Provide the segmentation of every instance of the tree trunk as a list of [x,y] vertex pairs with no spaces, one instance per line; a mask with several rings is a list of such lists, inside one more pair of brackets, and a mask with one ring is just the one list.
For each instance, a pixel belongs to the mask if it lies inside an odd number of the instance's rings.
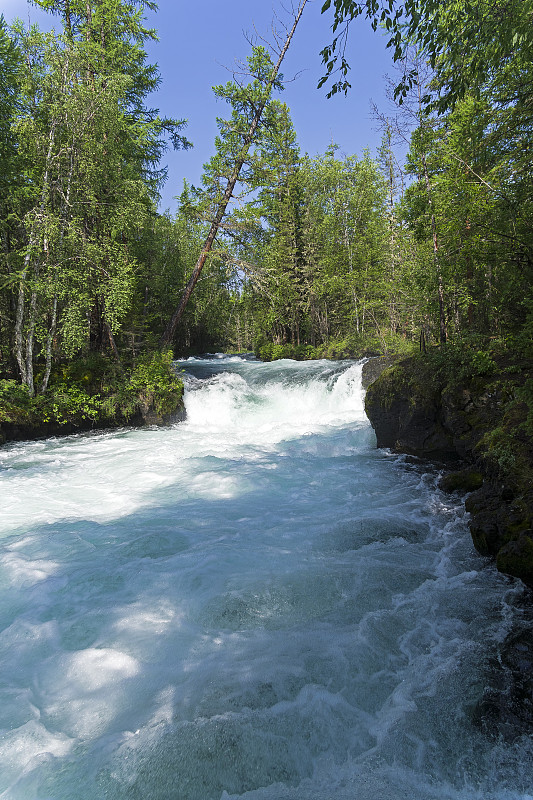
[[27,380],[26,371],[26,362],[23,353],[23,328],[25,297],[25,288],[26,270],[24,270],[20,278],[16,315],[14,337],[14,351],[18,366],[20,371],[22,383],[26,384]]
[[55,336],[57,323],[57,308],[58,300],[56,295],[53,300],[52,309],[52,318],[47,338],[46,349],[46,362],[45,371],[41,388],[41,394],[46,391],[51,372],[52,358],[52,348]]
[[444,292],[442,274],[438,254],[438,244],[436,222],[433,205],[431,187],[426,159],[423,153],[421,158],[428,202],[431,212],[431,221],[433,252],[433,256],[438,282],[439,327],[439,337],[441,345],[445,345],[447,340],[446,320],[445,315]]
[[[48,382],[51,374],[52,358],[52,349],[56,333],[57,323],[57,319],[58,297],[55,293],[52,303],[52,313],[51,322],[47,337],[45,357],[46,358],[45,371],[40,391],[43,395],[48,387]],[[65,197],[62,207],[61,231],[59,240],[60,244],[62,243],[67,225],[68,210],[70,205],[70,198],[74,165],[74,159],[72,151],[71,154],[70,166]],[[57,281],[57,272],[54,273],[54,281]]]
[[34,342],[37,313],[37,292],[35,288],[31,293],[29,320],[26,347],[26,382],[31,396],[35,395],[34,382],[33,357]]
[[308,0],[301,0],[293,25],[287,36],[284,46],[267,84],[264,100],[258,106],[231,175],[228,181],[226,189],[217,209],[214,219],[197,262],[182,296],[179,304],[169,322],[160,343],[162,348],[169,348],[172,342],[176,328],[199,277],[217,235],[220,224],[223,218],[251,144],[265,107],[270,96],[271,90],[306,4]]
[[36,311],[37,299],[35,289],[33,290],[30,303],[30,311],[29,330],[26,345],[26,354],[24,354],[24,336],[23,332],[25,305],[25,285],[37,238],[37,228],[44,214],[49,190],[49,175],[55,138],[56,121],[53,119],[49,134],[49,142],[45,165],[39,210],[33,219],[31,227],[27,250],[25,255],[23,269],[20,277],[15,326],[15,356],[20,370],[22,382],[28,386],[32,395],[34,391],[33,386],[33,338],[36,319]]
[[111,348],[120,371],[123,372],[123,368],[122,363],[118,349],[110,326],[106,320],[104,320],[104,326],[106,330]]

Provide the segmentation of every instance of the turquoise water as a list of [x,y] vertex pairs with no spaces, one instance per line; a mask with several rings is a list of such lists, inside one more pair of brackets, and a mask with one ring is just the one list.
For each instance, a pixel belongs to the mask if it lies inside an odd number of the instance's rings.
[[359,365],[352,362],[262,363],[239,357],[184,361],[187,421],[166,429],[126,430],[11,445],[0,449],[0,678],[0,798],[14,800],[392,800],[525,800],[533,797],[531,737],[522,736],[509,741],[482,733],[474,713],[507,632],[519,622],[513,605],[523,591],[474,552],[460,502],[437,491],[437,471],[375,449],[375,437],[364,414]]

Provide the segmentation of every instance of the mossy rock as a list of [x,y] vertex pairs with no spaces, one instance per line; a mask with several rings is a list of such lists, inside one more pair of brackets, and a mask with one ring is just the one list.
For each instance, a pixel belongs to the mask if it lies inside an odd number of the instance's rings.
[[367,390],[369,386],[377,380],[385,370],[390,368],[402,357],[398,355],[388,355],[382,356],[368,355],[369,360],[364,363],[362,369],[362,386],[364,390]]
[[483,483],[483,477],[480,472],[469,470],[463,470],[450,473],[441,478],[438,485],[441,490],[448,493],[458,492],[469,493],[480,489]]
[[528,586],[533,586],[533,530],[529,529],[521,533],[517,539],[509,542],[502,547],[498,553],[496,559],[496,564],[499,571],[519,578],[525,582]]

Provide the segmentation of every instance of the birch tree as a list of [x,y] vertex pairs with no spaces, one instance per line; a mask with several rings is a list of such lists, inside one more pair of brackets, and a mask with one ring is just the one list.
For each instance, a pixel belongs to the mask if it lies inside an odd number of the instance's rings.
[[17,285],[13,349],[23,383],[34,393],[34,365],[37,357],[42,373],[41,391],[46,391],[54,357],[70,357],[85,349],[101,350],[108,347],[119,358],[115,337],[131,307],[136,284],[135,245],[139,226],[153,214],[162,178],[158,163],[168,137],[177,147],[189,145],[180,132],[184,121],[165,119],[145,108],[144,99],[158,84],[157,68],[147,64],[142,44],[151,33],[143,27],[141,8],[118,0],[43,2],[42,6],[63,14],[64,34],[41,34],[36,28],[26,32],[21,25],[14,31],[24,56],[23,103],[13,125],[24,157],[26,193],[19,204],[20,234],[18,261],[11,264]]

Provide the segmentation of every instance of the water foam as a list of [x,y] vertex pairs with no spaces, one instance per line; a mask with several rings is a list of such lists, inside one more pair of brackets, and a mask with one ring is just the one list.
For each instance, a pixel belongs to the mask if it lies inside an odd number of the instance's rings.
[[1,522],[0,665],[6,684],[1,690],[0,797],[9,800],[138,800],[331,800],[531,800],[532,746],[525,736],[511,744],[488,739],[471,716],[499,645],[517,618],[512,601],[521,588],[511,587],[473,551],[460,505],[437,492],[435,474],[378,450],[364,412],[359,365],[340,362],[262,364],[242,358],[185,361],[188,421],[165,430],[125,431],[14,445],[0,450],[0,485],[7,511]]

